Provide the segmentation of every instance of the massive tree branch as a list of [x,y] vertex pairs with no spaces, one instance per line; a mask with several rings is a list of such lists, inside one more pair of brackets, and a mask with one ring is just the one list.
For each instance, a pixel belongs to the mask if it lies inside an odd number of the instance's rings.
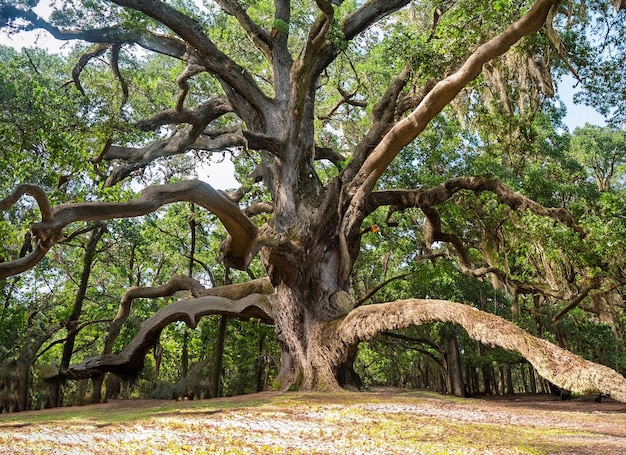
[[[23,194],[35,194],[42,211],[42,222],[33,224],[31,229],[36,240],[47,250],[62,237],[62,229],[69,224],[78,221],[91,221],[141,216],[153,212],[164,205],[176,202],[192,202],[212,212],[221,220],[229,234],[223,246],[223,253],[225,264],[237,268],[245,269],[256,252],[256,241],[257,229],[253,222],[223,193],[216,190],[206,183],[196,180],[192,180],[172,184],[151,186],[142,191],[137,199],[125,202],[100,203],[96,202],[73,203],[59,204],[51,210],[45,193],[39,187],[32,185],[21,185],[12,194],[0,202],[0,210],[10,206]],[[4,276],[20,273],[24,269],[19,267],[14,270],[9,262],[4,268]],[[25,258],[32,257],[36,252],[42,258],[42,250],[36,247],[34,252]],[[22,257],[20,264],[25,261]]]
[[379,191],[371,193],[366,201],[365,214],[370,213],[378,207],[386,205],[394,206],[398,210],[403,210],[410,207],[425,208],[431,208],[446,202],[459,191],[468,190],[478,193],[488,191],[496,195],[499,202],[510,207],[511,209],[520,211],[529,210],[538,215],[547,217],[560,222],[584,236],[586,232],[576,222],[569,212],[562,208],[547,208],[515,191],[498,179],[480,176],[478,177],[459,177],[450,179],[435,187],[423,190],[395,190]]
[[189,327],[194,328],[202,317],[213,314],[220,314],[242,319],[257,318],[268,321],[273,320],[273,314],[270,302],[266,295],[260,294],[252,294],[235,301],[225,297],[207,296],[186,300],[180,300],[161,309],[152,317],[143,322],[138,333],[128,345],[118,354],[105,355],[88,358],[80,364],[71,366],[65,371],[60,372],[63,376],[75,379],[94,376],[106,371],[126,376],[136,376],[143,366],[143,361],[146,354],[158,340],[163,329],[172,322],[179,321],[184,321]]
[[344,343],[351,345],[371,339],[382,331],[403,329],[413,325],[421,325],[440,321],[460,325],[467,331],[470,337],[488,346],[498,346],[510,351],[516,351],[528,360],[540,375],[561,388],[586,395],[606,394],[619,401],[626,402],[626,379],[615,371],[605,366],[588,361],[543,339],[536,338],[512,323],[498,316],[478,310],[469,306],[449,301],[437,300],[411,299],[359,307],[350,312],[338,327],[338,334]]
[[236,300],[241,299],[250,294],[272,294],[274,290],[268,278],[262,278],[243,283],[229,285],[210,288],[206,288],[198,281],[186,275],[175,275],[165,284],[155,287],[135,287],[128,289],[122,298],[120,303],[120,307],[114,320],[124,319],[128,316],[133,300],[140,298],[154,298],[170,296],[179,291],[187,290],[196,298],[207,296],[216,296]]
[[[417,137],[431,120],[468,84],[480,74],[483,64],[503,54],[523,37],[536,31],[542,26],[555,0],[537,0],[525,15],[499,35],[478,47],[458,70],[435,85],[414,111],[398,123],[390,130],[367,158],[350,184],[344,192],[342,204],[345,208],[345,213],[340,230],[340,236],[343,244],[347,244],[358,228],[364,215],[364,208],[369,194],[380,177],[401,149]],[[349,276],[350,271],[348,266],[340,272],[342,276]],[[347,265],[351,263],[345,258],[341,263]],[[346,246],[341,253],[346,254],[348,250]]]
[[166,26],[181,37],[189,46],[200,63],[222,83],[231,102],[239,103],[230,93],[233,89],[241,97],[255,110],[259,117],[263,118],[272,107],[270,102],[257,85],[246,69],[237,64],[214,44],[204,32],[202,25],[194,19],[163,2],[155,0],[111,0],[116,4],[137,10],[154,19]]
[[119,308],[115,317],[111,322],[104,344],[103,355],[111,354],[114,344],[120,332],[122,326],[130,314],[132,304],[135,299],[142,298],[156,298],[174,295],[176,292],[186,290],[190,292],[194,298],[206,296],[216,296],[236,300],[241,299],[251,294],[271,294],[274,290],[268,278],[259,279],[244,283],[211,288],[206,288],[199,282],[191,277],[184,275],[175,275],[165,284],[154,287],[133,287],[127,290],[121,299]]
[[206,102],[194,109],[170,110],[163,111],[149,119],[138,122],[137,126],[141,129],[147,131],[155,129],[162,125],[188,123],[188,125],[179,127],[169,138],[155,141],[144,147],[138,147],[110,146],[93,161],[97,162],[101,160],[121,160],[125,163],[114,168],[106,181],[106,186],[112,186],[126,178],[133,172],[146,166],[151,162],[159,158],[182,154],[193,148],[203,148],[207,150],[219,150],[231,146],[237,146],[245,144],[245,140],[239,137],[233,142],[232,136],[227,136],[223,143],[215,141],[210,145],[202,134],[209,123],[223,115],[233,111],[225,97],[219,97]]

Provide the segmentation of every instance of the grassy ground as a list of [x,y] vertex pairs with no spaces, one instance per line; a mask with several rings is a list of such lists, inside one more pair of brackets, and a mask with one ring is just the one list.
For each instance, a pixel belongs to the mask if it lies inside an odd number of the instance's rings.
[[32,412],[0,416],[0,454],[300,454],[619,454],[626,453],[626,405],[608,402],[599,404],[589,400],[556,401],[551,397],[527,396],[504,400],[458,399],[428,393],[384,390],[364,393],[267,393],[203,401],[120,400],[99,405]]

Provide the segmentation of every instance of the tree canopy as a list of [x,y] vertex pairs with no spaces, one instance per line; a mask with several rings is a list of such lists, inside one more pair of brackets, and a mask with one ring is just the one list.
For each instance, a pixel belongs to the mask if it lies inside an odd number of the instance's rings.
[[[50,404],[59,405],[68,380],[91,380],[92,400],[99,400],[104,379],[135,377],[151,368],[158,378],[164,351],[181,358],[178,366],[189,387],[211,376],[207,389],[213,397],[225,383],[224,368],[249,368],[253,384],[232,387],[232,393],[253,387],[332,389],[349,384],[360,386],[370,363],[380,363],[372,349],[386,339],[398,350],[411,350],[445,372],[447,391],[461,395],[479,382],[469,373],[489,363],[525,365],[559,388],[586,394],[606,394],[626,402],[623,353],[624,164],[623,95],[623,5],[606,2],[413,1],[395,0],[290,2],[111,0],[65,2],[42,19],[27,1],[11,0],[0,6],[0,26],[11,32],[40,29],[75,46],[65,55],[48,55],[36,49],[2,49],[0,223],[0,276],[5,302],[0,325],[7,328],[0,363],[15,362],[18,379],[4,379],[0,392],[19,388],[19,409],[28,408],[32,366],[43,368],[36,376],[48,380]],[[610,126],[566,130],[555,80],[571,72],[584,89],[582,99],[609,116]],[[240,188],[217,191],[202,174],[221,160],[232,160]],[[225,337],[261,360],[232,359],[224,365]],[[604,353],[594,337],[608,336],[614,347]],[[483,368],[482,391],[495,381]],[[492,347],[515,353],[497,360]],[[592,327],[595,335],[581,336],[580,326]]]

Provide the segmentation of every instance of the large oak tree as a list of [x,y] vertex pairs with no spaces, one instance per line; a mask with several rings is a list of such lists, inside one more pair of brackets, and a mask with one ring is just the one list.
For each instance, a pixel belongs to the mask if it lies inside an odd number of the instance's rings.
[[[119,85],[121,112],[133,94],[119,65],[122,52],[139,57],[153,52],[184,64],[174,79],[179,91],[171,105],[141,119],[128,112],[116,119],[119,131],[134,129],[154,133],[150,142],[111,132],[92,162],[108,165],[104,186],[117,186],[152,164],[192,151],[208,153],[236,149],[257,160],[251,178],[269,190],[270,200],[241,207],[248,185],[233,193],[218,191],[199,179],[148,186],[136,198],[122,202],[80,202],[52,205],[44,189],[26,181],[0,200],[0,210],[8,210],[25,194],[35,199],[42,219],[30,227],[34,245],[27,255],[0,263],[0,278],[20,274],[39,263],[73,223],[143,216],[171,203],[191,202],[217,215],[228,233],[222,244],[222,259],[227,266],[245,270],[258,254],[267,276],[249,283],[208,289],[191,277],[175,276],[161,286],[129,288],[107,335],[104,354],[63,369],[62,375],[75,378],[93,376],[105,371],[134,376],[142,367],[143,359],[167,324],[181,320],[194,327],[200,318],[211,313],[273,322],[281,350],[280,387],[336,389],[353,359],[356,346],[384,331],[440,321],[461,325],[476,341],[521,353],[543,377],[563,388],[583,393],[603,393],[626,402],[626,380],[615,371],[583,359],[547,341],[532,336],[509,321],[460,303],[430,299],[412,299],[362,306],[351,292],[351,276],[367,227],[363,220],[382,206],[396,213],[418,208],[423,215],[424,248],[445,242],[463,272],[476,277],[492,276],[516,291],[531,293],[503,270],[473,260],[462,237],[445,230],[438,207],[461,194],[494,194],[500,204],[514,211],[530,211],[584,236],[585,232],[565,209],[543,207],[493,177],[458,176],[427,188],[381,188],[376,185],[397,157],[485,68],[493,83],[498,59],[527,38],[543,32],[558,54],[567,59],[553,25],[562,2],[550,0],[530,2],[412,2],[408,0],[333,1],[319,0],[315,2],[215,0],[199,7],[155,0],[112,0],[75,6],[72,1],[46,21],[19,2],[7,2],[0,9],[4,26],[46,30],[59,40],[81,40],[95,45],[80,58],[72,75],[75,87],[88,96],[80,78],[91,63],[105,54]],[[194,296],[169,305],[144,322],[135,339],[116,355],[111,347],[136,298],[171,295],[180,290],[188,290]],[[336,147],[347,132],[330,120],[341,110],[357,112],[360,120],[369,122],[353,140]],[[385,73],[365,84],[347,52],[366,58],[385,58]],[[421,27],[418,40],[394,37],[399,56],[372,52],[394,28]],[[536,66],[519,72],[550,86]],[[330,177],[317,162],[330,160],[339,171]],[[223,27],[237,28],[223,39]],[[133,119],[123,128],[119,126],[124,117]],[[335,141],[320,142],[321,137],[335,136]],[[212,83],[196,83],[208,75]],[[414,22],[403,23],[411,14]],[[456,23],[456,35],[449,26]]]

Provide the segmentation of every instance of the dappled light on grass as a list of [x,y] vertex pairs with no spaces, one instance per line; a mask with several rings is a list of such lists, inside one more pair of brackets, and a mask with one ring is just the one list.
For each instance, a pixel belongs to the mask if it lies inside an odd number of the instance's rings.
[[[181,404],[179,409],[154,402],[140,414],[132,401],[127,402],[129,410],[136,412],[127,420],[118,419],[107,421],[107,406],[87,408],[80,418],[54,418],[55,414],[38,413],[0,419],[0,454],[42,454],[46,453],[87,454],[327,454],[335,453],[354,454],[473,454],[619,453],[626,448],[626,405],[578,401],[564,404],[549,397],[532,397],[527,403],[510,400],[463,400],[426,393],[385,391],[377,393],[336,393],[331,394],[299,393],[273,394],[270,399],[258,400],[259,395]],[[29,423],[29,417],[48,416]],[[567,405],[580,412],[568,411]],[[90,415],[89,409],[98,410]]]

